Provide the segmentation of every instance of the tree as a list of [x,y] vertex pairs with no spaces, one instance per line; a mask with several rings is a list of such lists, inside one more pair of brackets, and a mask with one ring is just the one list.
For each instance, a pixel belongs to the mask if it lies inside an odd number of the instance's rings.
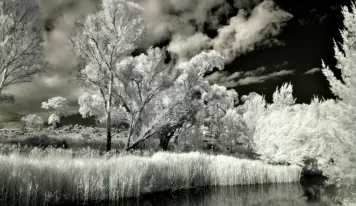
[[11,0],[7,1],[1,0],[0,3],[0,81],[0,102],[13,102],[14,99],[12,95],[2,93],[3,89],[10,85],[20,83],[31,81],[35,76],[43,72],[45,68],[45,65],[43,53],[43,40],[41,23],[40,19],[41,15],[41,10],[39,4],[36,0]]
[[[163,66],[158,74],[157,69],[145,69],[142,71],[147,71],[144,79],[148,76],[147,80],[142,81],[142,87],[147,88],[147,92],[142,92],[144,99],[151,98],[144,104],[140,103],[140,109],[135,111],[141,111],[142,117],[136,120],[142,121],[144,124],[133,129],[140,132],[136,135],[134,143],[127,148],[133,149],[147,139],[158,135],[160,142],[160,147],[166,151],[169,141],[175,134],[175,132],[188,122],[194,121],[195,116],[201,107],[201,98],[205,87],[208,83],[203,80],[204,75],[215,68],[222,69],[224,65],[224,60],[222,56],[215,51],[208,52],[203,52],[195,56],[189,61],[169,66]],[[143,60],[144,65],[151,65]],[[142,93],[136,90],[138,94]],[[169,68],[168,70],[162,68]]]
[[59,96],[58,97],[54,97],[50,99],[46,102],[42,102],[42,106],[41,108],[48,110],[52,109],[55,110],[55,113],[49,116],[48,123],[51,124],[56,127],[59,126],[60,121],[60,117],[65,116],[68,114],[69,107],[69,103],[67,99]]
[[355,93],[356,85],[356,71],[355,67],[356,57],[356,29],[355,25],[356,21],[356,5],[354,1],[351,6],[351,11],[347,7],[343,7],[342,12],[344,19],[344,29],[341,30],[342,43],[338,44],[334,41],[334,47],[335,57],[337,62],[336,66],[341,72],[341,79],[337,78],[331,69],[326,66],[324,62],[322,71],[329,82],[331,91],[341,101],[337,101],[335,108],[338,111],[336,116],[335,121],[340,125],[335,132],[337,135],[337,139],[340,139],[342,143],[342,147],[334,151],[342,153],[344,157],[334,161],[336,162],[342,172],[336,170],[331,172],[330,176],[339,176],[339,179],[343,179],[344,183],[349,182],[356,182],[355,170],[356,160],[355,156],[356,146],[356,124],[355,126],[356,118],[356,91]]
[[241,97],[243,104],[238,107],[239,112],[242,116],[244,124],[245,123],[247,130],[246,134],[249,138],[253,138],[258,120],[260,120],[258,119],[264,115],[265,115],[266,111],[267,104],[265,99],[264,96],[262,96],[256,93],[253,92],[248,95],[245,95]]
[[60,125],[60,116],[58,114],[54,113],[55,114],[51,114],[48,119],[48,124],[51,125],[56,128],[57,127]]
[[39,129],[43,127],[44,123],[43,118],[38,115],[34,114],[30,114],[26,116],[21,118],[21,121],[25,123],[25,127],[31,129]]
[[[203,81],[203,77],[206,72],[211,71],[214,67],[223,68],[223,57],[213,51],[195,56],[191,61],[182,63],[176,65],[172,63],[165,63],[166,57],[165,52],[158,48],[149,48],[146,53],[135,57],[129,57],[119,65],[118,64],[114,74],[114,79],[112,103],[112,110],[116,114],[112,116],[119,116],[118,121],[122,122],[126,122],[129,127],[127,133],[127,149],[131,149],[136,147],[147,139],[156,136],[160,138],[160,147],[167,149],[169,140],[172,138],[176,130],[195,115],[199,106],[198,99],[200,100],[200,96],[195,96],[206,82]],[[100,95],[94,94],[85,94],[79,99],[80,108],[80,112],[83,116],[92,115],[102,118],[105,112],[101,109],[104,102]]]
[[276,109],[282,109],[288,106],[294,105],[296,101],[296,100],[293,96],[293,87],[291,83],[284,83],[279,89],[278,86],[276,90],[273,94],[273,104],[269,105],[271,110]]
[[336,67],[341,70],[341,76],[342,80],[336,78],[332,70],[327,67],[323,61],[323,67],[322,71],[326,77],[329,82],[331,91],[339,98],[344,102],[351,105],[355,105],[356,101],[356,71],[355,67],[356,57],[355,50],[356,52],[355,44],[356,46],[356,30],[355,26],[356,20],[356,6],[354,2],[351,7],[351,12],[346,6],[342,8],[342,13],[344,17],[344,29],[340,31],[343,43],[339,46],[335,41],[334,46],[335,57],[337,61]]
[[115,71],[118,65],[137,48],[141,40],[145,35],[145,27],[141,16],[142,8],[136,3],[126,0],[103,0],[102,5],[102,9],[96,13],[88,16],[83,24],[78,24],[77,28],[73,33],[70,38],[73,48],[78,57],[82,59],[85,65],[84,69],[80,70],[79,75],[79,79],[83,80],[86,86],[100,94],[100,98],[104,104],[103,109],[106,118],[107,138],[107,150],[111,150],[111,125],[113,94]]

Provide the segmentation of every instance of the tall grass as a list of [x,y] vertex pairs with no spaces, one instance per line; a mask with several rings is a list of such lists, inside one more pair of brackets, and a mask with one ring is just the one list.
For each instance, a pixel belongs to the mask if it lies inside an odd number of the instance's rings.
[[341,190],[343,189],[340,190],[336,199],[338,201],[342,203],[342,206],[356,206],[356,188],[354,187]]
[[0,205],[54,205],[64,202],[97,202],[102,201],[119,202],[120,198],[131,197],[137,197],[143,194],[161,191],[166,191],[205,186],[244,185],[256,184],[296,182],[300,180],[301,168],[294,166],[273,166],[257,161],[243,160],[221,155],[216,156],[197,153],[176,154],[159,152],[149,157],[129,155],[123,156],[102,157],[93,155],[87,157],[83,156],[73,158],[60,150],[54,150],[46,153],[37,150],[25,156],[15,152],[11,154],[0,154]]

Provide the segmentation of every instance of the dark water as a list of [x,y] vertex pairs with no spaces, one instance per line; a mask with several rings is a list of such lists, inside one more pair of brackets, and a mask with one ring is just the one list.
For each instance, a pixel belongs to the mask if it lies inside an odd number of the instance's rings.
[[131,205],[144,206],[228,206],[232,205],[243,206],[322,206],[339,205],[332,200],[333,192],[326,189],[316,188],[304,188],[299,184],[288,184],[249,186],[217,187],[203,188],[172,192],[166,192],[143,196],[139,199],[135,200],[125,200],[115,203],[91,203],[90,205],[100,206],[117,205],[122,205],[127,206]]

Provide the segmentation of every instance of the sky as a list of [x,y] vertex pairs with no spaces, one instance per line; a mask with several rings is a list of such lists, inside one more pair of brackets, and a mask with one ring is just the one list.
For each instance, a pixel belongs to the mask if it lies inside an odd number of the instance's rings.
[[[299,103],[308,103],[315,95],[324,98],[334,98],[329,89],[329,85],[320,70],[322,59],[336,72],[333,54],[333,39],[340,41],[339,30],[342,26],[341,6],[350,4],[348,0],[248,0],[136,0],[145,10],[143,14],[148,30],[146,46],[164,46],[169,51],[179,56],[180,61],[184,61],[203,50],[214,49],[222,53],[226,60],[226,65],[224,71],[211,73],[205,78],[212,83],[216,83],[236,90],[240,96],[253,92],[265,95],[266,99],[270,101],[274,90],[284,82],[291,82],[294,87],[294,95]],[[100,8],[100,0],[41,0],[45,31],[45,56],[50,65],[50,70],[30,83],[14,85],[4,91],[14,94],[16,99],[14,104],[0,105],[0,122],[10,127],[26,114],[35,113],[47,118],[49,113],[41,108],[41,103],[52,97],[61,96],[67,98],[70,102],[73,114],[77,111],[77,98],[83,91],[75,81],[72,74],[78,62],[67,41],[67,37],[73,27],[75,22],[96,11]]]

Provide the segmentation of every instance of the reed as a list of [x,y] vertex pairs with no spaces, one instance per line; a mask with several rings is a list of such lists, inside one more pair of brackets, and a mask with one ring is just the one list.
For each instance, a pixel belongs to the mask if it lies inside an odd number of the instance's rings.
[[78,202],[83,203],[104,201],[119,202],[121,198],[138,197],[144,194],[157,192],[208,186],[242,185],[296,182],[300,180],[301,168],[296,166],[273,166],[259,161],[245,160],[220,155],[216,156],[196,152],[179,154],[173,153],[158,152],[151,156],[119,155],[110,157],[91,154],[87,157],[83,155],[79,157],[73,157],[60,150],[54,148],[52,152],[35,150],[24,155],[15,152],[10,154],[0,154],[0,205],[56,205],[62,202]]

